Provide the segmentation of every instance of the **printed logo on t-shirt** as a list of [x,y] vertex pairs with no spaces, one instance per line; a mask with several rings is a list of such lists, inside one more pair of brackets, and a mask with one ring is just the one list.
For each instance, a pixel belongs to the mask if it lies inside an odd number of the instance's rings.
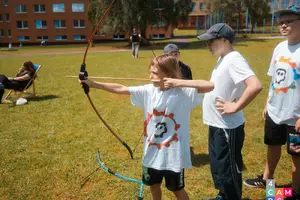
[[[167,148],[169,148],[172,142],[178,142],[178,134],[177,132],[180,127],[180,123],[178,125],[174,117],[174,113],[170,113],[168,114],[167,115],[166,110],[160,111],[153,109],[153,113],[149,113],[147,114],[147,118],[144,122],[144,136],[147,137],[148,146],[150,147],[151,146],[156,147],[160,149],[164,146]],[[147,129],[148,125],[152,126],[154,127],[153,131],[155,132],[149,136]]]
[[[281,56],[279,59],[274,61],[275,66],[277,63],[279,66],[276,71],[274,79],[272,83],[272,88],[276,94],[279,94],[280,92],[287,93],[288,90],[291,89],[296,89],[296,86],[295,81],[300,80],[300,74],[298,74],[296,69],[297,65],[297,63],[291,61],[291,58],[284,58],[284,56]],[[293,74],[293,81],[289,83],[286,83],[287,78],[287,74],[289,70],[292,70]]]

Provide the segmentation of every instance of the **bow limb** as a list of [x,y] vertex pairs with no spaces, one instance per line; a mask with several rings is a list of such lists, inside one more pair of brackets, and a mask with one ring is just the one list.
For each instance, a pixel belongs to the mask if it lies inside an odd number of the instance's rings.
[[[116,0],[112,0],[112,1],[109,6],[105,11],[103,15],[100,19],[89,37],[88,43],[86,48],[80,70],[79,77],[80,80],[87,80],[88,78],[88,74],[86,70],[86,66],[85,62],[89,47],[92,40],[93,36],[100,25],[101,23],[104,19],[111,9]],[[128,151],[132,159],[133,159],[133,153],[131,149],[128,144],[121,139],[112,129],[107,123],[97,110],[89,95],[89,87],[87,84],[83,83],[82,82],[82,86],[87,97],[93,109],[99,118],[102,122],[113,135],[117,138]]]

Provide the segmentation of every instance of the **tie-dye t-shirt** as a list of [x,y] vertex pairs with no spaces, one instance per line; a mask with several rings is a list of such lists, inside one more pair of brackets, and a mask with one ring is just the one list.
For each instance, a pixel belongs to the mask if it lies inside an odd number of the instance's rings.
[[194,88],[173,88],[163,91],[151,84],[147,85],[134,87],[128,87],[131,95],[131,101],[133,105],[142,107],[144,111],[144,147],[143,166],[160,170],[170,170],[175,172],[179,172],[184,168],[192,168],[190,153],[189,136],[189,130],[190,110],[198,105],[202,103],[203,95]]
[[278,124],[285,124],[289,125],[294,126],[297,118],[300,118],[300,43],[293,45],[288,45],[288,41],[284,41],[277,45],[273,53],[268,75],[272,77],[272,81],[270,85],[267,106],[267,110],[269,115],[274,122]]

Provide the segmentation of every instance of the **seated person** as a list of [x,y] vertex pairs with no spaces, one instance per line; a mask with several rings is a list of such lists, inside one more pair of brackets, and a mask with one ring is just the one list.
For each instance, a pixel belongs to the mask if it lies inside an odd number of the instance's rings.
[[27,85],[30,81],[34,75],[36,70],[33,63],[30,61],[25,61],[17,74],[15,78],[9,78],[2,74],[0,74],[0,104],[4,93],[4,89],[8,89],[19,90],[21,91],[24,90]]

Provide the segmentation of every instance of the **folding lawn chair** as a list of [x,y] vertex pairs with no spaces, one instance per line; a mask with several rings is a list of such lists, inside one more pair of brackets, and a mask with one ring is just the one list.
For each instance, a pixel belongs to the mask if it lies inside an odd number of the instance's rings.
[[[4,102],[11,103],[12,103],[12,101],[8,99],[11,99],[11,95],[13,91],[16,97],[17,95],[17,98],[21,97],[21,95],[26,94],[33,96],[36,96],[35,87],[35,78],[37,77],[37,73],[38,73],[42,66],[43,65],[40,65],[34,64],[35,72],[31,79],[28,83],[23,90],[14,90],[10,89],[8,93],[4,99]],[[30,89],[32,86],[32,92],[29,92],[28,89]]]

